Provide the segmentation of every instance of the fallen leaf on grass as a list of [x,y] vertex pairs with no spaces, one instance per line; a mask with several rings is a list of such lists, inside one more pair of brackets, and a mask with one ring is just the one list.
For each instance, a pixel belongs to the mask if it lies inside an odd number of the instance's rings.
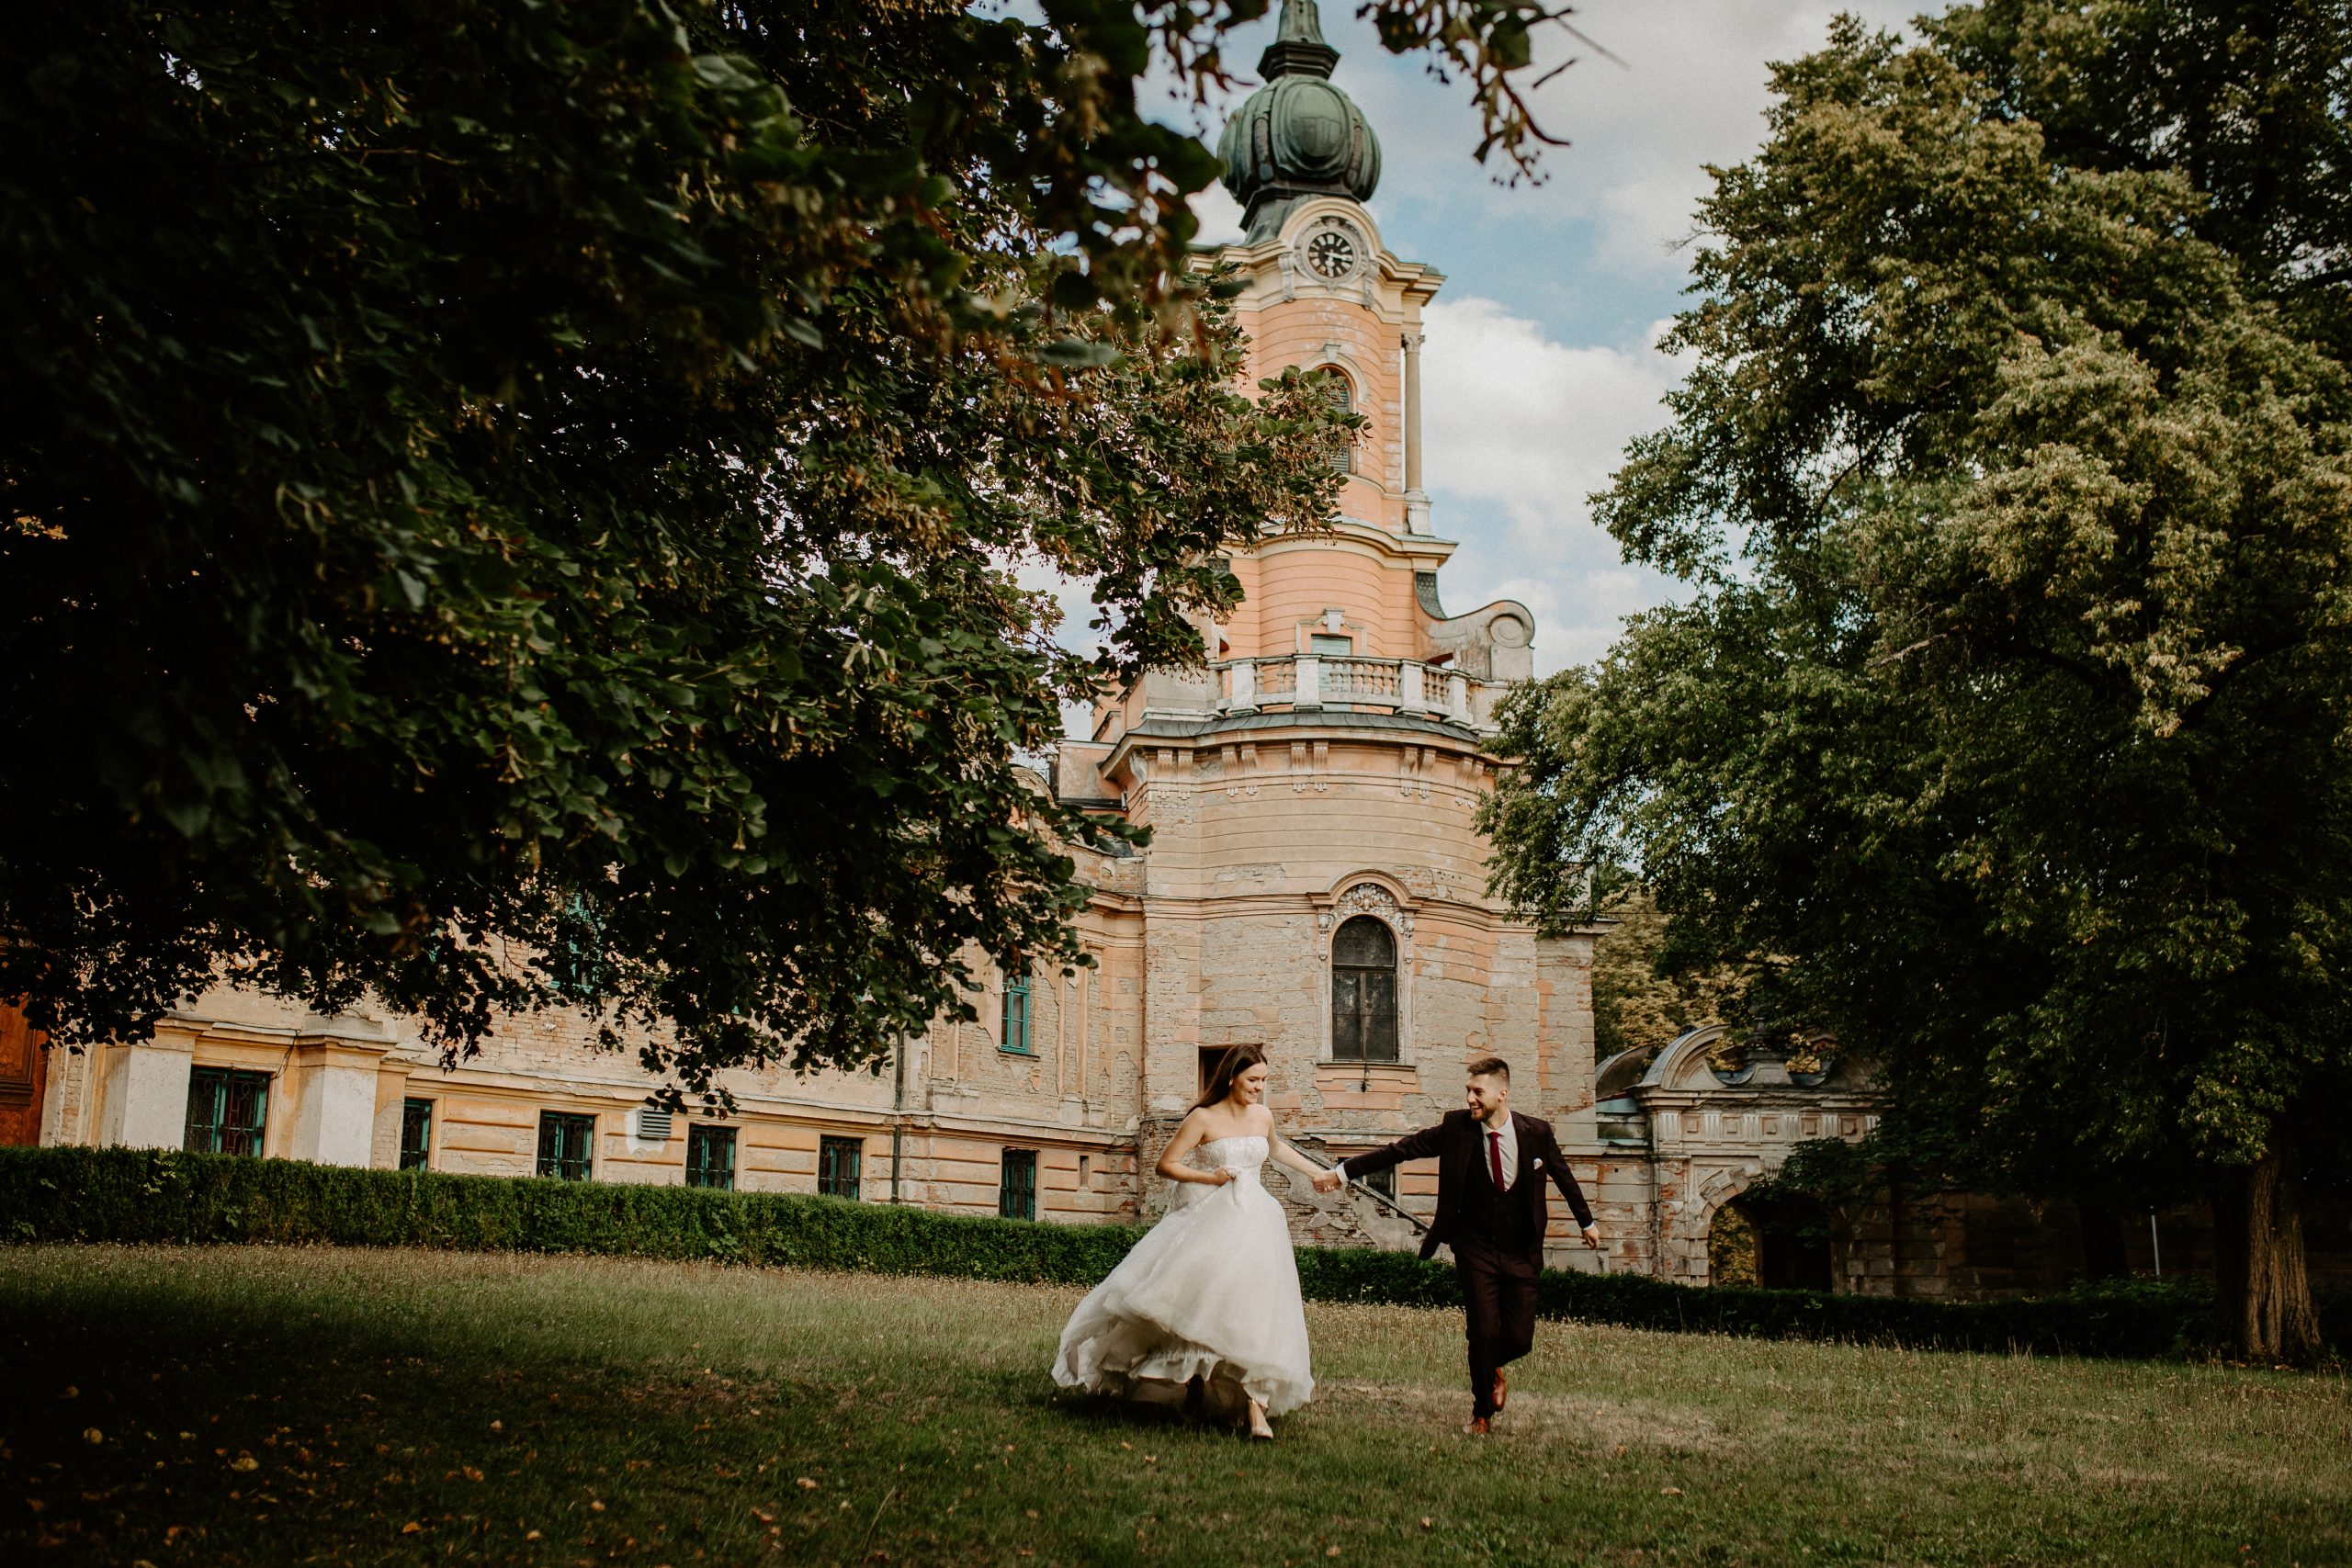
[[530,1529],[526,1534],[525,1538],[526,1541],[536,1541],[543,1539],[542,1532],[537,1529]]
[[462,1467],[462,1473],[469,1481],[479,1483],[484,1479],[484,1473],[480,1468],[469,1465]]
[[1324,1555],[1328,1558],[1338,1558],[1340,1554],[1340,1546],[1333,1544],[1327,1549]]
[[94,1427],[85,1429],[83,1436],[85,1440],[93,1445],[102,1444],[104,1440],[103,1433],[100,1429]]
[[763,1525],[775,1523],[775,1516],[754,1506],[751,1511],[753,1517]]
[[592,1499],[589,1505],[592,1511],[600,1513],[605,1511],[605,1505],[600,1500]]
[[402,1526],[401,1535],[408,1535],[421,1533],[423,1528],[420,1522],[413,1520],[407,1522]]
[[1679,1496],[1684,1495],[1683,1490],[1678,1487],[1670,1486],[1661,1487],[1660,1495],[1668,1496]]
[[230,1461],[230,1468],[234,1471],[247,1472],[258,1470],[258,1461],[248,1454],[242,1454],[237,1458]]
[[1422,1529],[1433,1529],[1433,1517],[1424,1516],[1419,1520],[1419,1524]]
[[820,1483],[813,1479],[804,1476],[797,1479],[796,1485],[804,1490],[812,1491],[819,1488]]

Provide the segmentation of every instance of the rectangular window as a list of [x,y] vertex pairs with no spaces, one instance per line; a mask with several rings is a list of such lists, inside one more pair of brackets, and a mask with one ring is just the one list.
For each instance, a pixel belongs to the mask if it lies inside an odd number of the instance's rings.
[[1030,1021],[1031,982],[1025,978],[1008,980],[1004,987],[1001,1010],[1001,1050],[1010,1053],[1032,1055]]
[[689,1127],[686,1142],[685,1183],[690,1187],[731,1190],[734,1186],[737,1131],[734,1127],[695,1124]]
[[1337,635],[1314,634],[1309,637],[1309,653],[1317,657],[1347,658],[1353,656],[1352,637]]
[[1373,1191],[1393,1202],[1396,1199],[1396,1174],[1393,1167],[1368,1174],[1362,1179],[1363,1184]]
[[543,1111],[540,1119],[537,1174],[545,1177],[555,1177],[569,1180],[592,1179],[596,1119],[594,1115]]
[[1003,1217],[1032,1220],[1036,1218],[1036,1191],[1037,1155],[1035,1151],[1007,1149],[1002,1154],[1000,1197],[1000,1214]]
[[184,1146],[187,1151],[259,1156],[263,1150],[269,1090],[269,1074],[198,1066],[191,1070]]
[[404,1171],[429,1168],[434,1105],[432,1100],[410,1098],[403,1100],[398,1168]]
[[863,1142],[855,1138],[827,1136],[820,1138],[818,1169],[818,1191],[821,1195],[854,1200],[861,1199]]

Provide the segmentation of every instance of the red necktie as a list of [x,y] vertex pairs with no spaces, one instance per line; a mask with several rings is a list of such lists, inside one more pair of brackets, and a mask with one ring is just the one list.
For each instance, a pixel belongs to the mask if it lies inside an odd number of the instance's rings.
[[1490,1131],[1488,1134],[1489,1140],[1490,1169],[1493,1184],[1498,1191],[1504,1190],[1505,1184],[1499,1150],[1499,1133]]

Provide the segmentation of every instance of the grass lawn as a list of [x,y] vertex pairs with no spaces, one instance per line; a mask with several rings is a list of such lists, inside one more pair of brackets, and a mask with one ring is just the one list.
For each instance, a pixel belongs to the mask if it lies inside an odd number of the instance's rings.
[[1495,1438],[1463,1439],[1459,1319],[1414,1310],[1309,1305],[1320,1393],[1267,1447],[1212,1428],[1060,1394],[1046,1371],[1076,1291],[625,1261],[399,1251],[0,1247],[0,1561],[10,1564],[485,1562],[558,1564],[804,1562],[1327,1563],[2352,1563],[2352,1387],[2344,1380],[2212,1368],[1930,1354],[1543,1325]]

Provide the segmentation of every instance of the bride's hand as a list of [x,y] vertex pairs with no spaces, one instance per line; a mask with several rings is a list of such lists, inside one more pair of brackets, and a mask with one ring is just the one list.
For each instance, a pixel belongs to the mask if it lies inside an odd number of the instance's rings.
[[1229,1168],[1220,1168],[1209,1173],[1209,1184],[1221,1187],[1229,1183],[1235,1179],[1236,1172]]

